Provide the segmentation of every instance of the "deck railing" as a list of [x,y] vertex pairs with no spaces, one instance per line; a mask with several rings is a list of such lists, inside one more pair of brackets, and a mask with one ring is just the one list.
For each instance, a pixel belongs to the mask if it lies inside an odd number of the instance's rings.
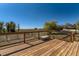
[[[51,35],[49,36],[53,39],[60,39],[65,40],[61,38],[66,38],[64,37],[68,38],[66,37],[70,36],[70,32],[59,32],[55,31],[41,30],[31,30],[33,31],[20,32],[16,32],[4,33],[0,33],[0,46],[3,46],[9,44],[21,42],[27,43],[31,41],[33,41],[40,40],[40,36]],[[50,34],[50,32],[51,32],[51,33]]]

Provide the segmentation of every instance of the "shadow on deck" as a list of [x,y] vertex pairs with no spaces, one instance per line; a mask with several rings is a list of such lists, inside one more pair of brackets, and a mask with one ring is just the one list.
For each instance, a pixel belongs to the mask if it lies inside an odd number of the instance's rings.
[[42,44],[40,44],[36,46],[23,50],[16,53],[11,54],[11,56],[78,56],[79,54],[79,49],[78,51],[79,47],[79,42],[73,41],[75,42],[69,42],[56,39],[55,39],[53,40],[52,40]]
[[[55,33],[52,35],[50,35],[50,38],[53,38],[51,40],[45,41],[38,39],[39,38],[39,34],[37,33],[34,34],[35,35],[36,34],[37,36],[36,37],[34,36],[35,37],[30,40],[27,38],[26,39],[25,33],[19,33],[24,35],[18,35],[20,36],[16,38],[18,38],[22,36],[24,36],[20,39],[22,40],[15,40],[17,39],[13,40],[9,40],[2,43],[0,43],[1,46],[1,44],[4,45],[0,47],[0,54],[4,56],[75,56],[79,55],[79,50],[78,52],[79,46],[79,42],[77,41],[70,42],[71,38],[72,40],[71,35],[67,34],[57,34],[59,33],[55,34]],[[10,35],[9,37],[11,37],[6,39],[11,39],[12,38]],[[29,37],[32,37],[32,35],[33,37],[33,32],[31,36],[27,36]],[[76,40],[77,39],[79,38],[75,36]],[[13,36],[14,39],[16,37],[14,36]],[[7,43],[8,43],[8,45],[4,44]],[[43,34],[42,32],[40,35]],[[37,39],[34,38],[38,37],[37,38]],[[44,35],[46,35],[45,33]]]

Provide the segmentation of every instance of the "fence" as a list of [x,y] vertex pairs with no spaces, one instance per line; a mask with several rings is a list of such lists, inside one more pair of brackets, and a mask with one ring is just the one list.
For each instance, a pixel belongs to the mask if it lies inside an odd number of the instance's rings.
[[[70,32],[59,32],[59,31],[57,32],[57,31],[47,31],[47,30],[33,30],[33,31],[26,31],[26,32],[0,33],[0,46],[10,45],[9,44],[21,43],[20,42],[28,43],[28,44],[35,44],[35,43],[32,42],[38,42],[36,44],[40,43],[45,41],[40,40],[40,36],[45,36],[45,35],[49,35],[51,39],[61,39],[62,40],[70,41],[70,39],[72,37]],[[72,39],[73,39],[73,38]]]

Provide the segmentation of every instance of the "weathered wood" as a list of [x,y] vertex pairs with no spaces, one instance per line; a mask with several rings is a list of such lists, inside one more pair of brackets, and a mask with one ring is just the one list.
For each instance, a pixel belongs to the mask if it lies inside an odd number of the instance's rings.
[[5,36],[6,36],[6,41],[9,42],[8,39],[7,33]]
[[61,48],[63,49],[59,49],[62,51],[60,51],[55,55],[60,56],[61,56],[62,53],[64,53],[70,44],[69,42],[68,44],[65,44],[67,45]]
[[[68,42],[56,39],[49,41],[45,43],[43,43],[39,45],[26,49],[12,54],[10,55],[23,56],[54,56],[52,55],[61,56],[74,56],[79,55],[79,49],[78,51],[79,47],[79,42],[73,41],[75,42]],[[0,54],[3,54],[1,55],[5,54],[7,54],[3,52],[8,52],[6,53],[16,50],[15,49],[15,47],[10,47],[12,48],[3,49],[5,50],[0,50],[1,51]],[[20,49],[21,47],[25,48],[23,47],[27,45],[26,44],[20,45],[16,47],[17,50],[19,46]],[[13,50],[13,49],[14,49],[15,50]],[[12,51],[9,51],[10,50]]]
[[78,57],[79,55],[79,41],[78,43],[77,54]]
[[[36,57],[37,55],[40,56],[38,55],[47,56],[51,55],[52,57],[52,55],[63,56],[72,56],[79,55],[79,50],[78,52],[79,46],[79,42],[76,42],[75,39],[75,33],[74,33],[70,32],[72,33],[67,34],[70,35],[71,39],[70,41],[72,42],[67,42],[63,40],[61,40],[55,39],[42,44],[36,46],[28,49],[26,49],[22,51],[16,52],[18,53],[10,54],[12,55],[21,55],[25,56],[26,55],[31,56],[35,55]],[[27,33],[31,33],[31,37],[32,36],[35,35],[32,33],[39,33],[37,34],[38,38],[39,39],[40,39],[40,36],[43,36],[39,34],[43,32],[47,32],[49,31],[39,31],[35,30],[37,31],[32,31],[22,32],[8,33],[1,33],[0,35],[6,35],[6,39],[8,39],[7,36],[8,35],[18,34],[16,35],[21,34],[23,34],[23,40],[25,44],[27,40],[29,40],[28,38],[26,41],[26,35]],[[32,45],[33,44],[34,45],[43,41],[38,40],[38,41],[31,42],[29,45],[31,44]],[[7,48],[10,49],[8,50],[7,54],[9,51],[10,50],[16,49],[14,48],[10,47],[12,48]],[[2,52],[0,53],[6,54],[4,53],[3,53],[4,51],[2,50],[3,52]],[[7,49],[5,49],[5,50],[6,53]],[[23,45],[22,47],[24,48]],[[44,34],[46,33],[42,33]],[[33,34],[34,35],[32,35],[32,34]],[[64,39],[64,38],[63,37],[63,39]],[[24,44],[24,46],[25,46],[25,45]],[[21,48],[21,47],[20,46],[20,48]]]
[[25,48],[31,46],[27,44],[23,44],[21,45],[20,45],[12,47],[5,49],[0,50],[0,54],[3,55],[4,55],[17,51]]
[[26,33],[24,33],[24,43],[26,43],[26,36],[25,38]]
[[63,53],[59,56],[66,56],[66,55],[69,51],[72,45],[72,43],[70,43],[70,45],[65,49],[64,53]]
[[74,43],[71,47],[66,55],[67,56],[71,56],[72,53],[75,45],[76,43],[77,42],[72,42]]
[[73,49],[73,51],[71,55],[74,56],[76,56],[77,55],[78,43],[77,41]]
[[22,51],[17,52],[17,53],[12,54],[10,55],[15,55],[19,56],[26,55],[33,52],[34,51],[38,50],[40,48],[46,46],[44,45],[52,44],[53,41],[53,45],[56,41],[57,42],[61,41],[56,39],[54,40],[52,40],[42,44],[29,48]]
[[41,55],[45,56],[49,56],[55,51],[59,48],[64,44],[66,43],[64,41],[60,43],[54,47],[48,50],[48,51]]

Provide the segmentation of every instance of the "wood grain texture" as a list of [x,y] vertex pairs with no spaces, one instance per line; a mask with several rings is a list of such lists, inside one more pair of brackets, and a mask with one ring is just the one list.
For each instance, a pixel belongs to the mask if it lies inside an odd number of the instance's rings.
[[[51,40],[47,42],[37,45],[27,49],[14,53],[9,56],[79,56],[79,42],[78,41],[70,42],[65,41],[56,39],[52,40]],[[1,50],[0,49],[0,53],[6,54],[4,52],[8,53],[9,52],[11,51],[9,50],[13,51],[18,48],[24,48],[24,46],[29,46],[27,44],[23,44],[23,45],[16,46],[14,47]]]

